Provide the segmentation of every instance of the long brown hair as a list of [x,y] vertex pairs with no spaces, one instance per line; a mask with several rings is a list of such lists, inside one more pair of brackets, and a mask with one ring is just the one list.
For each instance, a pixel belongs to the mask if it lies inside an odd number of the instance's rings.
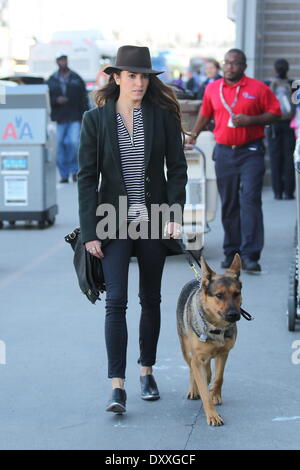
[[[183,130],[181,122],[181,114],[180,107],[172,87],[165,84],[154,74],[149,74],[149,84],[146,92],[144,98],[148,100],[150,103],[163,109],[167,109],[173,113],[175,117],[180,123],[182,135],[183,135],[187,132]],[[95,104],[100,107],[104,106],[108,100],[112,99],[117,100],[120,92],[120,88],[116,83],[113,77],[113,74],[111,74],[109,81],[105,86],[93,93]],[[117,70],[115,73],[120,74]]]

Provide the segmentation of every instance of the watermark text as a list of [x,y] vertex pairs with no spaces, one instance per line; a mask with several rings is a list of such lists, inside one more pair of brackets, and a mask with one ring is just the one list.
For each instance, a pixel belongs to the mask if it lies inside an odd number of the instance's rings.
[[6,345],[4,341],[0,340],[0,365],[6,365]]
[[294,349],[296,350],[292,353],[291,360],[294,365],[299,365],[300,363],[300,340],[294,340],[292,344],[292,349]]

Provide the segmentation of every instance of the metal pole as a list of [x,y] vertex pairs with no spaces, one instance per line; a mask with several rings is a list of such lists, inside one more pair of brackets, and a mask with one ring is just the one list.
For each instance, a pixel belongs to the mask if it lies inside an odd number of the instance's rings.
[[237,0],[236,15],[236,47],[240,49],[244,50],[245,46],[245,16],[246,0]]
[[247,60],[248,64],[247,73],[249,76],[254,77],[255,75],[256,46],[257,38],[256,39],[257,23],[257,0],[247,1],[246,15],[247,21],[246,35],[245,40],[247,46],[246,49]]

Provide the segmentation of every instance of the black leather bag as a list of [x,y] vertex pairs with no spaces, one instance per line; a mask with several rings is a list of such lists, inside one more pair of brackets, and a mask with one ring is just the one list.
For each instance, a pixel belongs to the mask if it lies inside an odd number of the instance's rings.
[[101,300],[100,296],[105,290],[105,283],[101,260],[87,252],[84,245],[81,240],[80,233],[80,228],[76,228],[75,230],[64,237],[66,242],[70,244],[74,252],[73,262],[81,291],[85,294],[90,302],[94,304],[97,300]]
[[[80,228],[75,228],[71,233],[67,234],[64,238],[66,242],[70,244],[74,252],[73,262],[78,280],[81,291],[87,296],[88,300],[94,304],[97,300],[101,300],[100,293],[102,293],[106,290],[104,277],[101,260],[87,252],[84,244],[82,243],[80,233]],[[99,124],[97,138],[97,181],[99,182],[100,173],[99,168],[99,147],[100,133],[101,135],[101,146],[103,146],[104,138],[103,120],[101,114],[101,108],[98,108],[99,112]]]

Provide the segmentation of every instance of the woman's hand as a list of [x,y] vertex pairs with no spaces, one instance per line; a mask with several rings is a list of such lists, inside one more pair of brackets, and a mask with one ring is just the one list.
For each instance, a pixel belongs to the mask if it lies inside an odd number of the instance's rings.
[[93,240],[95,241],[90,241],[85,243],[85,249],[92,255],[100,259],[104,257],[104,255],[101,249],[101,244],[99,240]]
[[181,238],[182,232],[182,226],[179,224],[175,222],[169,222],[166,224],[164,236],[168,235],[166,234],[170,235],[171,238],[177,239]]

